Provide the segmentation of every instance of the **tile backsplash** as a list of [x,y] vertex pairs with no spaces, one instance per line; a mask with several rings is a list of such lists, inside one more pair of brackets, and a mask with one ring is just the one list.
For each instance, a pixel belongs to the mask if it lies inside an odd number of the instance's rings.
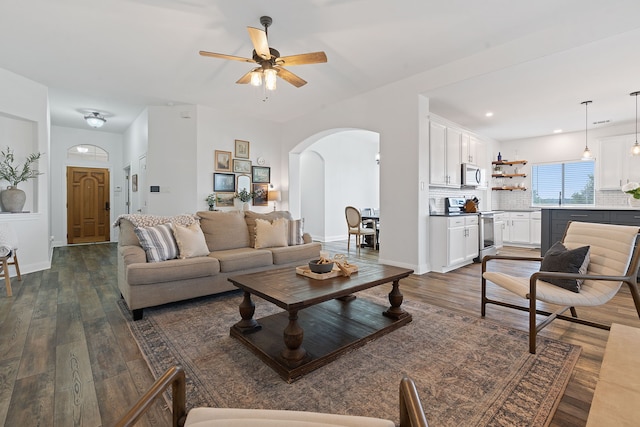
[[[492,210],[526,210],[531,209],[531,192],[528,190],[524,191],[520,190],[512,191],[495,191],[492,200]],[[596,206],[603,206],[612,207],[617,206],[624,207],[628,206],[628,195],[618,190],[610,190],[608,191],[596,191],[595,196]]]
[[468,199],[470,198],[477,197],[480,201],[479,206],[481,210],[490,210],[485,199],[485,192],[489,190],[479,190],[471,188],[459,189],[435,187],[430,187],[429,192],[429,198],[434,199],[437,212],[444,212],[445,206],[444,198],[449,197],[464,197]]

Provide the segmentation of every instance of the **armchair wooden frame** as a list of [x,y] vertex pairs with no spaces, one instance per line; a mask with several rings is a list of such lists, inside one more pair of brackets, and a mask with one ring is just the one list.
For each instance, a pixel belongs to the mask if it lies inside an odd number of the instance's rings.
[[[481,316],[485,317],[487,303],[529,312],[529,353],[535,354],[537,333],[557,318],[610,331],[611,326],[593,321],[578,318],[576,307],[580,304],[570,305],[563,305],[553,312],[537,309],[537,301],[547,302],[558,305],[556,301],[546,301],[538,296],[538,280],[542,278],[571,278],[598,281],[620,282],[618,289],[624,283],[628,285],[637,312],[640,319],[640,293],[638,289],[637,278],[640,262],[640,242],[636,233],[635,244],[631,245],[630,261],[624,275],[581,274],[537,271],[528,278],[529,288],[526,297],[529,301],[528,307],[488,298],[485,274],[487,270],[487,264],[491,261],[507,260],[518,261],[542,261],[543,257],[527,257],[492,255],[484,257],[482,261],[481,304]],[[569,300],[579,294],[559,288],[559,292],[566,292],[566,299]],[[536,314],[548,316],[538,324]],[[571,224],[569,222],[562,241],[564,241]],[[572,315],[564,315],[568,309]],[[600,226],[605,224],[595,224]]]
[[[186,387],[184,370],[179,366],[175,366],[168,369],[161,377],[157,379],[151,387],[131,408],[117,423],[115,427],[126,427],[133,426],[148,410],[156,399],[161,396],[163,392],[172,386],[172,427],[182,427],[187,419],[186,402]],[[421,404],[415,384],[409,377],[403,377],[400,383],[399,391],[400,427],[429,427]]]

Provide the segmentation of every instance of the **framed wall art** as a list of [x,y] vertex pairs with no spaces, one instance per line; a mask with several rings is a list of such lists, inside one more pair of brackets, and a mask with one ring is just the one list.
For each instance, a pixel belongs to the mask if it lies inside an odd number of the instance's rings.
[[217,192],[235,192],[235,182],[236,184],[235,174],[219,173],[214,173],[213,190]]
[[231,172],[231,152],[215,150],[215,171]]
[[250,160],[237,159],[233,159],[233,172],[236,173],[249,174],[252,172],[251,169],[252,165]]
[[253,184],[253,192],[256,194],[253,198],[253,206],[268,206],[268,184]]
[[252,181],[255,183],[270,183],[270,167],[256,166],[252,166]]
[[249,159],[250,157],[250,145],[249,141],[239,140],[235,140],[235,157],[242,159]]
[[233,207],[234,205],[234,199],[235,193],[217,193],[218,200],[216,204],[219,207]]

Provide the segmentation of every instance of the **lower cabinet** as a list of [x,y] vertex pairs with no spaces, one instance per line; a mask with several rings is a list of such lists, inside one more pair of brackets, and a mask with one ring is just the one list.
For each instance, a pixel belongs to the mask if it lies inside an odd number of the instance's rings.
[[541,211],[531,212],[530,229],[530,243],[534,245],[539,246],[541,242]]
[[508,238],[505,236],[504,240],[511,243],[515,243],[530,244],[530,212],[509,212],[507,227],[507,232]]
[[455,217],[437,216],[430,217],[430,261],[432,270],[440,272],[446,272],[465,265],[472,263],[474,258],[478,257],[479,249],[479,242],[478,215],[463,215]]

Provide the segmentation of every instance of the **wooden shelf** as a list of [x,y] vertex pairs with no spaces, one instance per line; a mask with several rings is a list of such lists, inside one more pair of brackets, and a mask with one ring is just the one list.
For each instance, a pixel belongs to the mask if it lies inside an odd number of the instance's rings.
[[526,160],[518,160],[514,161],[492,161],[492,164],[495,165],[513,165],[520,164],[524,165],[528,163],[527,162]]
[[492,187],[492,190],[506,191],[510,191],[517,190],[526,191],[526,188],[522,187]]
[[497,178],[505,178],[522,177],[526,177],[526,174],[492,174],[492,177]]

